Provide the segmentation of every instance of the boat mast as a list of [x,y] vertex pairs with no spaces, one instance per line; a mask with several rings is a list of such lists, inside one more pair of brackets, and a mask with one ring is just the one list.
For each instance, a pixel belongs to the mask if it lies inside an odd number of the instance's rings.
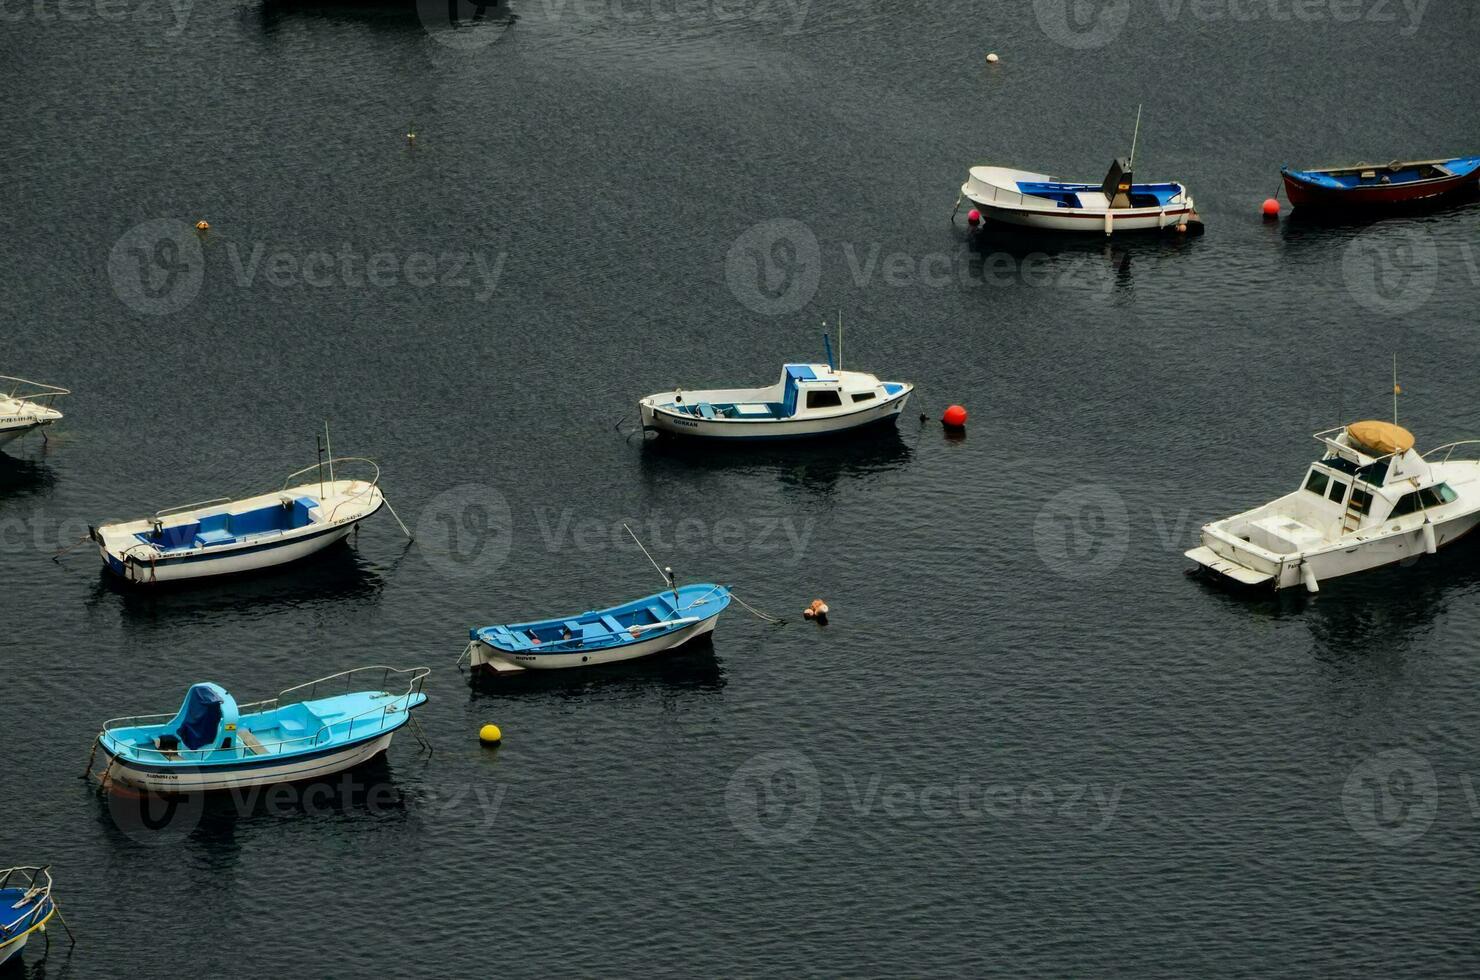
[[330,440],[330,432],[328,419],[324,423],[325,432],[324,437],[329,469],[329,481],[332,486],[334,483],[334,476],[332,446]]
[[840,308],[839,315],[839,333],[838,356],[838,364],[837,371],[840,375],[843,370],[843,353],[844,349],[843,320],[843,312]]
[[1138,142],[1139,130],[1141,122],[1143,104],[1138,104],[1137,118],[1133,138],[1133,143],[1129,162],[1131,171],[1133,172]]

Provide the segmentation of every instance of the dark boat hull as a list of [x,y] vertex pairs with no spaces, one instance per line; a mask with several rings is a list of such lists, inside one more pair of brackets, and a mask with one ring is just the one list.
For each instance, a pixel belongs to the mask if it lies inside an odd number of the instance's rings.
[[1412,182],[1380,185],[1368,185],[1339,189],[1312,184],[1286,171],[1282,173],[1288,199],[1294,208],[1327,209],[1378,210],[1431,201],[1453,195],[1475,191],[1480,178],[1475,172]]

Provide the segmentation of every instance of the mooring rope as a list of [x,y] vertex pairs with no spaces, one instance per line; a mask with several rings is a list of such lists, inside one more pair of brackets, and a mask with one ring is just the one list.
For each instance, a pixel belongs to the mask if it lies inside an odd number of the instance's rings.
[[777,625],[783,624],[785,620],[772,616],[757,609],[746,602],[731,590],[729,592],[729,596],[758,618],[764,621]]

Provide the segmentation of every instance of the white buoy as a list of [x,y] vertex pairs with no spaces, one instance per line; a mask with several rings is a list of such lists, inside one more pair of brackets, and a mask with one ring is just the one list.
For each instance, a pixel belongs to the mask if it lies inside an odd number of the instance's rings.
[[1319,592],[1319,586],[1312,568],[1307,563],[1302,565],[1301,574],[1303,584],[1309,593],[1314,594]]
[[995,53],[989,53],[986,59],[989,64],[997,64],[1000,60],[999,56]]
[[1422,536],[1425,552],[1429,555],[1435,555],[1437,552],[1437,544],[1436,535],[1433,524],[1426,520],[1422,527]]

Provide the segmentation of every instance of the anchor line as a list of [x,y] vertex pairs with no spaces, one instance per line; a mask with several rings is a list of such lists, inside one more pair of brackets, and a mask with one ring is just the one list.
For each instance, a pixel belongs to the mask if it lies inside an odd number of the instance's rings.
[[729,596],[758,618],[764,621],[777,625],[783,624],[785,620],[772,616],[757,609],[746,602],[731,590],[729,592]]

